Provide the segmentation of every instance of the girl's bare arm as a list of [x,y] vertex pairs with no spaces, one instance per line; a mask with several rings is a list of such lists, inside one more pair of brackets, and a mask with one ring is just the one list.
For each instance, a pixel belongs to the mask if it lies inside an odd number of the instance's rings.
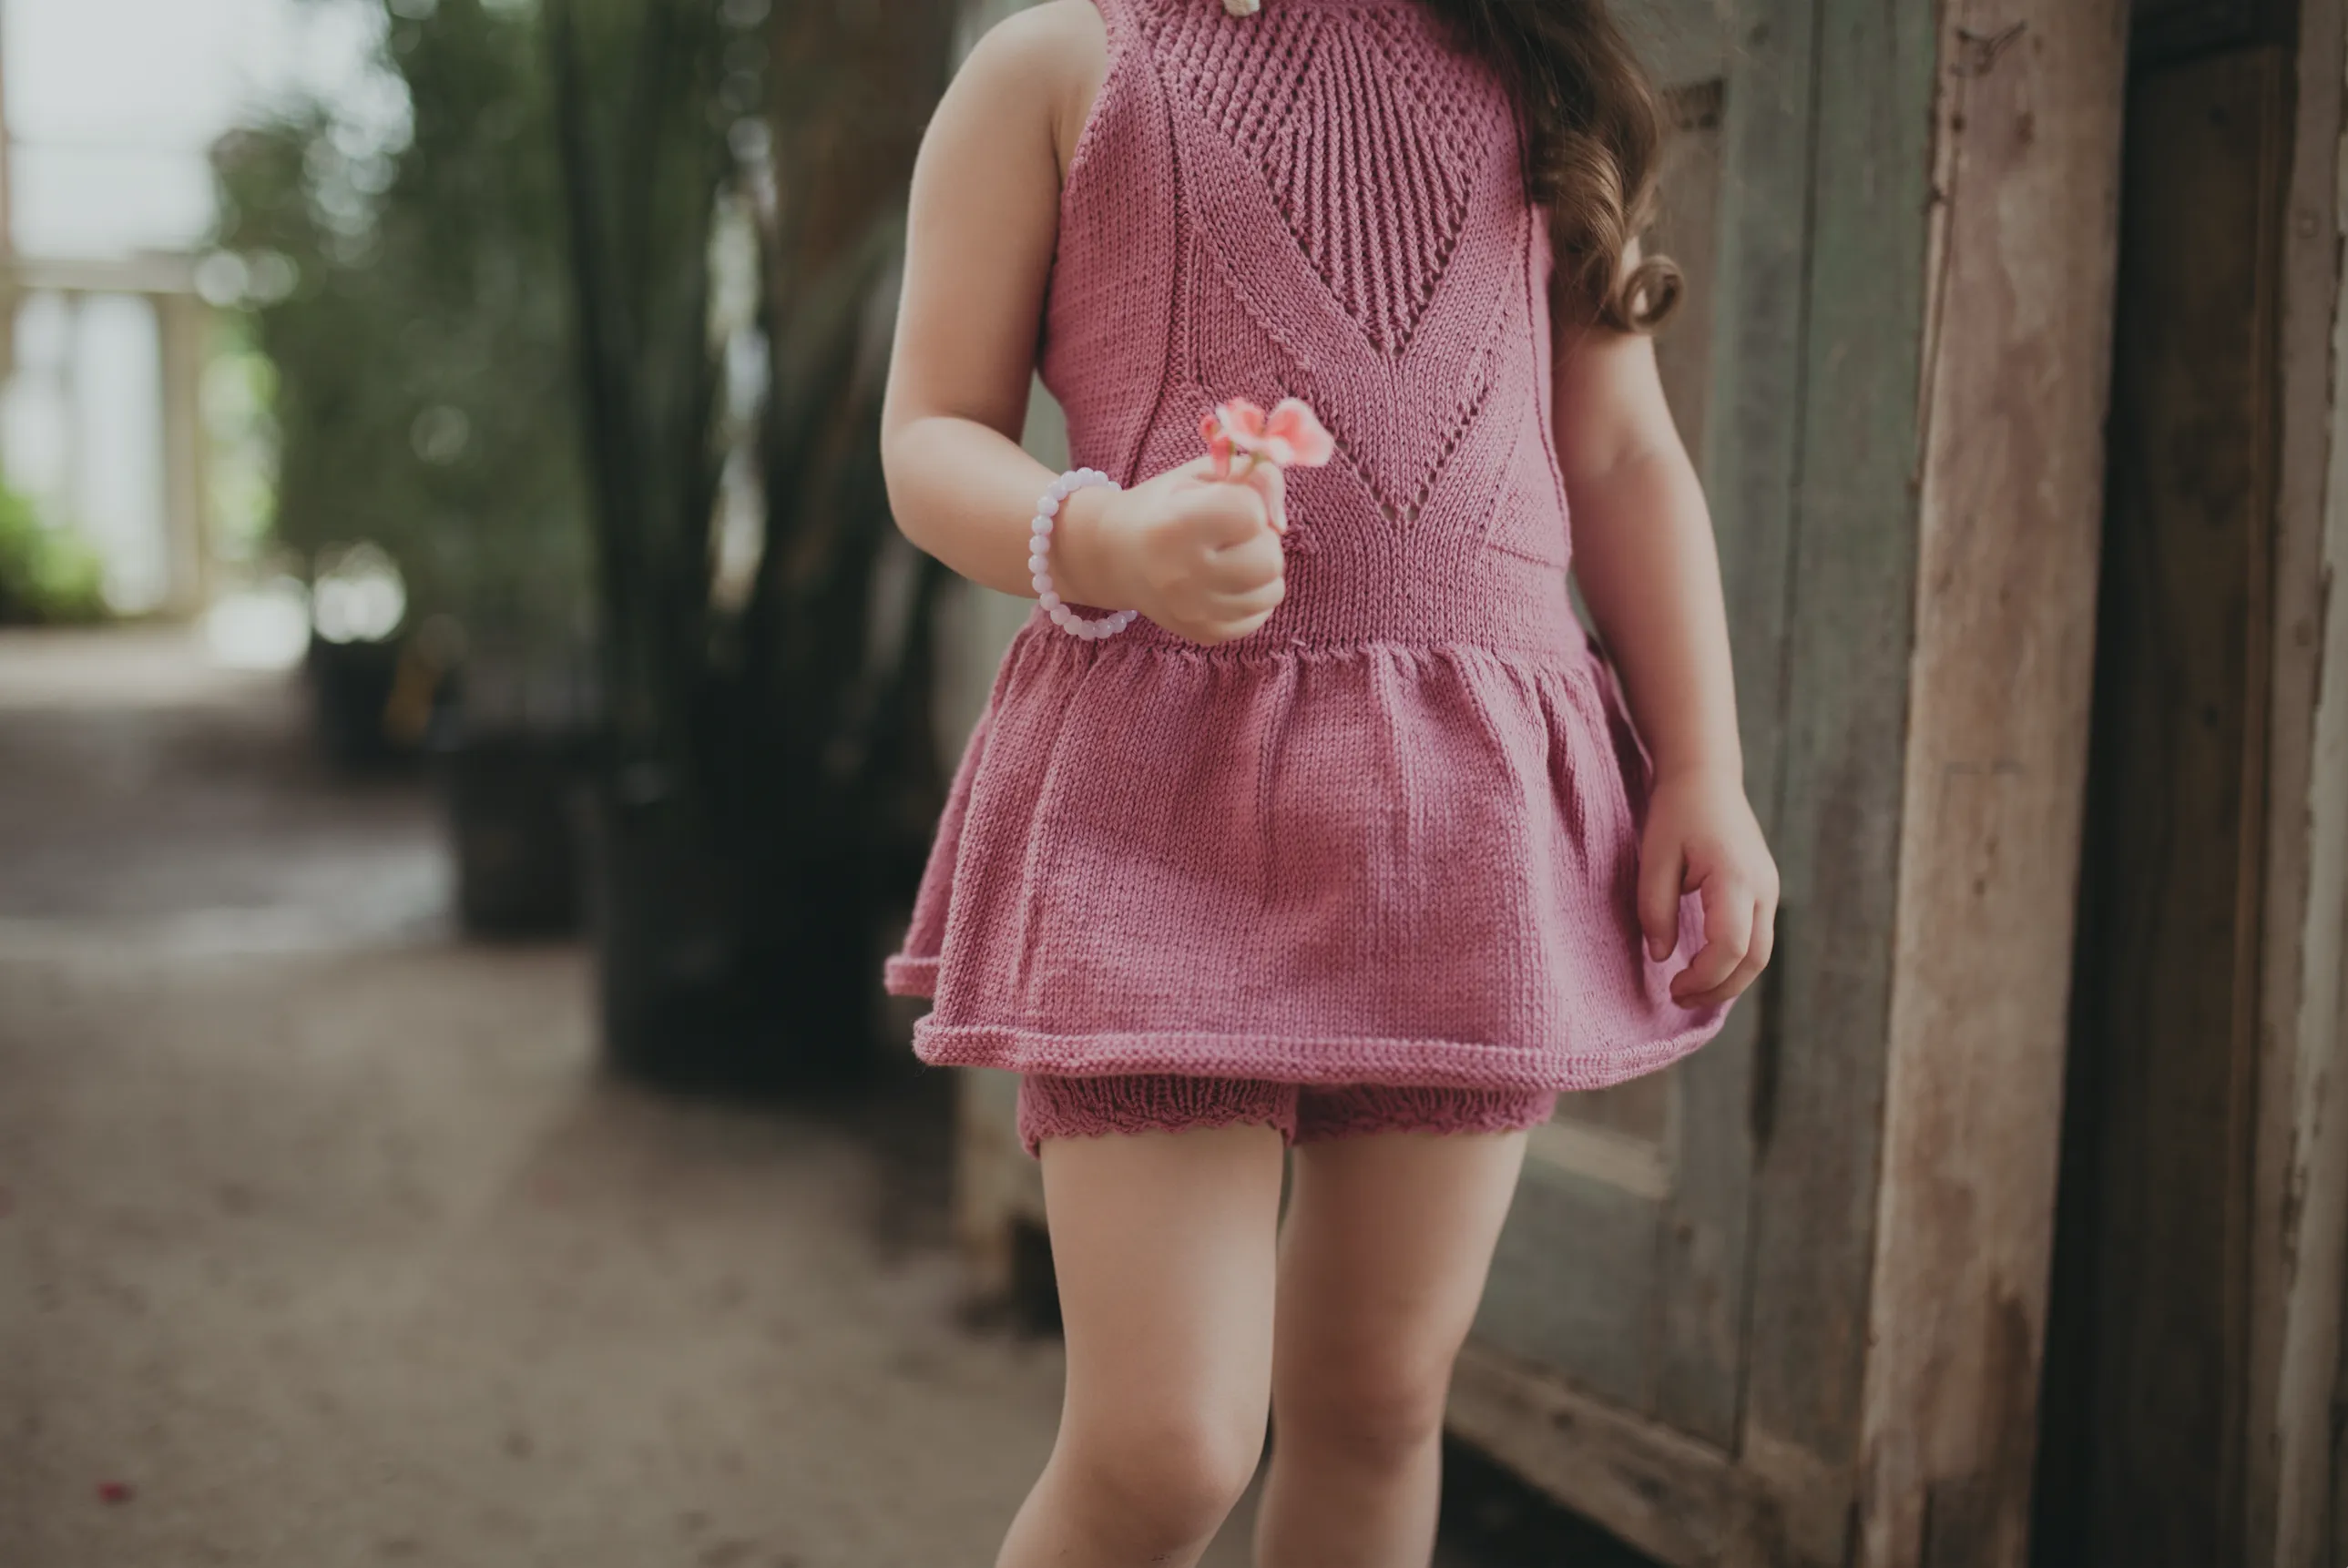
[[[1055,475],[1020,447],[1044,295],[1053,253],[1069,108],[1080,114],[1098,81],[1084,82],[1086,54],[1106,68],[1099,18],[1087,0],[1056,0],[1009,16],[980,37],[942,97],[918,153],[911,180],[905,273],[882,415],[882,451],[891,506],[907,538],[963,576],[994,589],[1030,596],[1026,528],[1034,503]],[[1056,538],[1055,572],[1069,600],[1088,604],[1082,548],[1069,529]],[[1068,509],[1093,510],[1099,493],[1085,492]]]
[[[1032,510],[1054,475],[1019,446],[1057,234],[1060,191],[1069,157],[1107,68],[1103,23],[1091,0],[1048,0],[1001,21],[979,40],[942,97],[917,155],[910,197],[905,275],[881,418],[882,459],[891,508],[906,538],[968,579],[1007,593],[1035,597],[1027,561]],[[1268,618],[1282,593],[1282,558],[1269,511],[1282,500],[1274,474],[1255,486],[1210,482],[1204,456],[1118,493],[1090,487],[1071,495],[1057,515],[1050,556],[1054,588],[1070,603],[1138,610],[1160,624],[1205,642],[1243,634]]]
[[1674,941],[1682,891],[1701,890],[1705,912],[1704,947],[1674,982],[1674,995],[1690,1006],[1726,999],[1745,989],[1770,957],[1778,876],[1746,798],[1725,608],[1716,548],[1703,491],[1664,401],[1651,337],[1594,327],[1563,336],[1557,346],[1555,413],[1558,451],[1570,505],[1576,578],[1601,637],[1620,668],[1636,723],[1654,759],[1656,776],[1642,856],[1640,910],[1652,953],[1663,958]]

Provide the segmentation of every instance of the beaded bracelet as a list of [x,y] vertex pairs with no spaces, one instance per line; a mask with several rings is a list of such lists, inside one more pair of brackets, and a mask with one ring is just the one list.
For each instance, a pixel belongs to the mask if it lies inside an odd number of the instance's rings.
[[1066,497],[1076,490],[1096,484],[1119,489],[1116,480],[1097,469],[1079,467],[1065,472],[1053,481],[1037,503],[1036,513],[1033,519],[1028,563],[1040,602],[1056,624],[1070,634],[1086,640],[1099,640],[1123,630],[1138,614],[1129,608],[1090,620],[1070,610],[1054,589],[1048,568],[1048,552],[1056,515]]

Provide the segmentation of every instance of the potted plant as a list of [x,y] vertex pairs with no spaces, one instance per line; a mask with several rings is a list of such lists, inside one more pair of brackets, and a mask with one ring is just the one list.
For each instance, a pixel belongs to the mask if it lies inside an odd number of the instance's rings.
[[[570,213],[582,405],[595,499],[603,702],[591,890],[606,1048],[617,1065],[671,1082],[761,1091],[853,1073],[867,1061],[879,1015],[880,927],[916,876],[942,788],[928,723],[930,612],[944,569],[907,546],[889,518],[878,464],[878,416],[910,150],[943,78],[952,7],[925,0],[875,16],[862,7],[796,7],[762,34],[763,4],[551,0],[547,14]],[[746,551],[726,549],[719,499],[753,495],[757,536]]]

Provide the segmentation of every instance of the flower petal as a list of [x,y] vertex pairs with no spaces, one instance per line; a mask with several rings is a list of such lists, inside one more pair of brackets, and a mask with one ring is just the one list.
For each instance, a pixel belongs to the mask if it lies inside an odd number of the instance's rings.
[[1269,434],[1282,441],[1290,453],[1282,461],[1310,466],[1324,465],[1334,454],[1334,439],[1309,406],[1300,398],[1285,397],[1276,404],[1266,421]]
[[1265,429],[1266,416],[1262,407],[1243,397],[1235,397],[1223,404],[1220,410],[1226,433],[1242,448],[1251,448],[1253,443],[1260,440]]

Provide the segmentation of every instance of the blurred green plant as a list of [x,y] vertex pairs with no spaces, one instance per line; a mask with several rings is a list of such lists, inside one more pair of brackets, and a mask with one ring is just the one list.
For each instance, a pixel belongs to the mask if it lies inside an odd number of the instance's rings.
[[[546,12],[569,206],[583,414],[594,476],[608,750],[599,818],[598,933],[607,1046],[621,1062],[673,1080],[763,1089],[853,1068],[868,1060],[876,1030],[880,934],[918,876],[942,791],[930,724],[931,611],[945,570],[908,545],[891,520],[880,469],[878,427],[911,151],[943,81],[953,7],[947,0],[899,0],[889,8],[790,5],[770,18],[764,0],[548,0]],[[747,561],[729,573],[719,499],[750,491],[757,525]],[[728,298],[747,271],[749,304]]]
[[274,367],[273,410],[279,438],[273,536],[308,562],[336,547],[369,541],[390,552],[407,580],[411,619],[447,612],[480,641],[552,648],[582,638],[590,607],[587,499],[572,408],[570,319],[561,196],[544,56],[534,17],[524,9],[475,0],[400,1],[387,9],[379,66],[403,87],[407,114],[368,122],[339,105],[308,104],[231,135],[217,149],[222,292],[250,307],[255,343]]
[[108,611],[102,592],[102,563],[94,550],[74,531],[47,524],[26,497],[0,480],[0,624],[88,622],[104,619]]

